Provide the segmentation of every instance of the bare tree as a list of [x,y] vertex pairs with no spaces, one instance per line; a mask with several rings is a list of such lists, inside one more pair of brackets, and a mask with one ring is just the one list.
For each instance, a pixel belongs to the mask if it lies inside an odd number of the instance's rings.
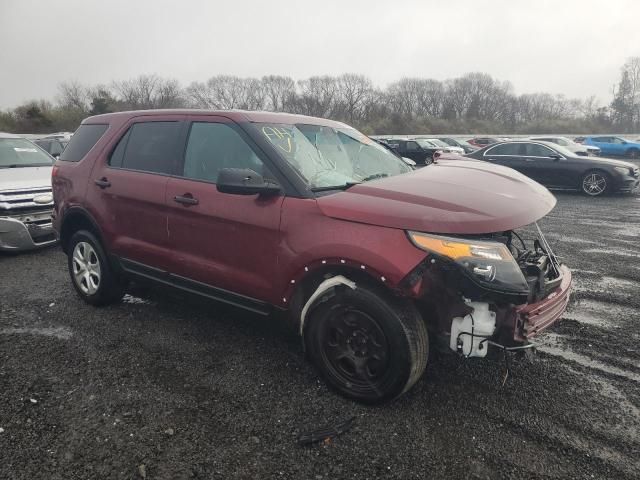
[[62,82],[58,87],[59,94],[58,95],[58,104],[62,107],[76,109],[82,111],[88,111],[90,107],[90,93],[88,88],[76,81]]
[[292,108],[297,94],[296,89],[296,85],[293,79],[289,77],[272,75],[262,77],[261,81],[263,90],[265,96],[266,104],[265,108],[274,111],[286,111]]
[[352,74],[344,74],[337,78],[336,85],[336,106],[342,110],[342,115],[344,119],[352,123],[357,119],[362,119],[367,103],[373,91],[373,85],[370,79],[362,75]]
[[135,78],[127,80],[114,82],[112,87],[118,98],[117,99],[130,109],[149,109],[178,107],[184,105],[183,94],[179,84],[176,80],[168,79],[164,79],[154,74],[150,75],[141,75]]
[[323,117],[332,117],[336,106],[337,86],[337,78],[329,76],[315,76],[308,79],[299,81],[300,94],[296,103],[296,110],[300,113],[308,115]]

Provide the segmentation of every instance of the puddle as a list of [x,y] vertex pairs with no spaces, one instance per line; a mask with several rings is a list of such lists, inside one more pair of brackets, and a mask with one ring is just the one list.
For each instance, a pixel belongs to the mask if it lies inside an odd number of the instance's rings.
[[545,233],[545,236],[564,242],[582,244],[587,244],[596,245],[600,243],[598,242],[578,237],[567,236],[559,234],[553,234]]
[[628,221],[628,218],[620,222],[614,222],[599,220],[589,220],[583,219],[580,223],[584,225],[588,225],[596,227],[600,229],[605,228],[614,232],[617,235],[640,236],[640,225]]
[[562,317],[562,318],[576,321],[581,323],[606,328],[618,328],[618,326],[613,324],[607,317],[612,317],[612,305],[588,299],[580,300],[567,311]]
[[603,276],[601,282],[604,287],[619,288],[625,289],[626,288],[631,288],[640,290],[640,284],[631,280],[623,279],[615,277],[607,276]]
[[624,378],[640,384],[640,374],[625,370],[621,368],[610,365],[575,352],[564,346],[560,346],[562,342],[558,341],[562,336],[552,333],[548,333],[538,338],[537,350],[551,356],[560,357],[564,359],[578,364],[587,368]]
[[50,327],[38,328],[32,327],[34,328],[7,328],[0,330],[0,335],[19,335],[23,334],[30,335],[38,335],[57,338],[59,339],[68,340],[74,334],[68,327]]
[[594,270],[589,270],[577,268],[571,268],[572,273],[575,273],[589,275],[599,275],[599,272],[593,271]]
[[123,303],[134,304],[148,305],[152,304],[152,302],[148,300],[139,297],[133,296],[129,294],[125,294],[122,300]]
[[640,258],[640,254],[635,252],[628,251],[628,250],[599,248],[592,248],[584,250],[584,253],[589,253],[610,255],[625,256],[625,257]]

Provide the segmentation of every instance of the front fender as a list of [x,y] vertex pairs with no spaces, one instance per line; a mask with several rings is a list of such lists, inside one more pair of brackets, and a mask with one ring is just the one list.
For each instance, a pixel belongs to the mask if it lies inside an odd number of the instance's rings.
[[393,290],[397,290],[402,279],[418,265],[426,256],[426,252],[418,249],[408,240],[405,230],[336,219],[323,215],[314,199],[287,198],[283,207],[281,226],[282,235],[279,250],[280,280],[278,290],[281,294],[278,301],[278,305],[286,308],[297,285],[308,274],[331,267],[337,271],[354,270],[364,273]]

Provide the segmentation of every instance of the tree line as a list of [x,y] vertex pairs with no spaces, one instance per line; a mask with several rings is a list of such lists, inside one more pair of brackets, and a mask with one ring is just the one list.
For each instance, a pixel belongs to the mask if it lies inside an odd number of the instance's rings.
[[228,75],[216,75],[203,82],[194,82],[184,87],[176,80],[152,74],[102,85],[89,86],[73,81],[60,84],[55,100],[35,100],[5,111],[0,111],[0,131],[31,133],[75,130],[83,118],[92,115],[134,109],[187,108],[265,110],[288,112],[342,120],[369,134],[438,133],[479,133],[620,132],[640,132],[640,57],[632,57],[621,68],[620,79],[613,88],[613,101],[607,105],[600,105],[594,96],[584,99],[568,98],[547,93],[515,94],[510,83],[496,79],[485,73],[471,73],[444,81],[422,78],[403,78],[383,88],[376,87],[369,78],[363,75],[348,73],[338,76],[315,76],[297,81],[287,76],[268,75],[261,78],[244,78]]

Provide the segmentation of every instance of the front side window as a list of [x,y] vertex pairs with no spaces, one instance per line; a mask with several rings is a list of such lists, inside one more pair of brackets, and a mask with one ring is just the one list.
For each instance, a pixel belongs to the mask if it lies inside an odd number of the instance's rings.
[[403,161],[388,150],[356,130],[347,126],[338,128],[308,124],[298,124],[294,125],[257,123],[256,128],[274,147],[279,154],[290,164],[309,188],[341,187],[351,183],[357,183],[408,172],[412,170]]
[[174,121],[160,121],[156,122],[147,122],[135,123],[122,138],[113,152],[109,162],[111,166],[154,173],[170,174],[175,171],[177,156],[177,147],[181,123]]
[[71,138],[69,143],[60,156],[60,160],[66,161],[77,162],[83,159],[86,155],[95,145],[107,130],[108,125],[102,124],[82,124]]
[[13,168],[43,166],[51,166],[54,160],[42,150],[28,140],[20,138],[0,138],[0,168]]
[[272,177],[267,170],[263,163],[253,150],[235,129],[225,123],[216,123],[194,122],[191,127],[186,148],[184,164],[182,175],[187,178],[207,181],[215,183],[221,170],[225,168],[235,168],[250,169],[265,177]]
[[625,140],[618,137],[614,137],[613,136],[612,143],[619,144],[623,144],[627,142]]
[[518,143],[503,143],[491,148],[485,152],[485,156],[515,156],[522,155],[522,144]]

